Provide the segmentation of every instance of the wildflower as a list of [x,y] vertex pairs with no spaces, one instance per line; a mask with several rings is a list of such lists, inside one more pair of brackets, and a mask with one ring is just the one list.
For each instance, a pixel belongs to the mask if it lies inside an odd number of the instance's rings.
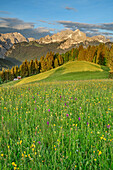
[[61,99],[61,96],[60,97]]
[[74,99],[77,100],[77,98]]
[[3,155],[5,154],[1,154],[1,157],[5,156]]
[[65,105],[66,107],[66,102]]
[[75,169],[77,167],[75,164]]
[[80,108],[81,110],[81,107]]
[[101,155],[102,153],[103,152],[99,151],[98,155]]
[[87,126],[89,124],[87,121]]
[[67,118],[69,115],[70,114],[66,114]]
[[97,159],[94,159],[95,162]]
[[110,128],[110,125],[108,123],[107,128]]
[[48,112],[50,112],[50,109],[48,109]]
[[12,165],[15,166],[15,162],[12,162]]
[[22,144],[22,140],[20,140],[20,146]]
[[80,116],[79,119],[78,117],[79,121],[81,120]]
[[40,143],[42,142],[38,141],[39,144],[42,144]]
[[47,120],[47,125],[49,125],[49,122]]

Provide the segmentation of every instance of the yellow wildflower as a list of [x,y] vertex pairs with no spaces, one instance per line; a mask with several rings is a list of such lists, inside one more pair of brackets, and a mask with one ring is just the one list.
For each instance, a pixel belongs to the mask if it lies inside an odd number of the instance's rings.
[[102,153],[103,152],[99,151],[98,155],[101,155]]

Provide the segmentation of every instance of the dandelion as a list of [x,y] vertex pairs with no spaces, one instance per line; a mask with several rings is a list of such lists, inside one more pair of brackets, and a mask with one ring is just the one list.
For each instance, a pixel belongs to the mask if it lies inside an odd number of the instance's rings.
[[3,155],[5,154],[1,154],[1,157],[5,156]]
[[15,162],[12,162],[12,165],[15,166]]
[[98,155],[101,155],[102,153],[103,152],[99,151]]

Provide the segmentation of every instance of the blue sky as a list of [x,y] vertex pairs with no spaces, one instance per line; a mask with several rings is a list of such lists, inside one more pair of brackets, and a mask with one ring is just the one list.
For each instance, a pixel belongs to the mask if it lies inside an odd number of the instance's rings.
[[73,29],[71,30],[79,29],[84,32],[89,36],[91,36],[101,34],[106,36],[107,37],[113,37],[113,0],[58,0],[17,0],[19,1],[13,0],[3,0],[0,4],[0,33],[13,32],[17,31],[18,32],[22,33],[24,36],[29,37],[33,36],[31,37],[39,38],[49,34],[51,35],[51,34],[67,29]]

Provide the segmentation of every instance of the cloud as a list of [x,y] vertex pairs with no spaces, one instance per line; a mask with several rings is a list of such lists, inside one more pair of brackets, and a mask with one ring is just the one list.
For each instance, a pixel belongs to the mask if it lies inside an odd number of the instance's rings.
[[38,27],[36,30],[40,33],[47,32],[48,34],[51,30],[52,32],[56,30],[52,28],[40,27]]
[[41,27],[35,28],[35,23],[29,22],[24,22],[24,21],[17,18],[6,18],[0,17],[0,33],[5,33],[18,32],[20,33],[27,38],[32,37],[36,39],[38,39],[47,35],[53,35],[50,33],[54,31],[55,30],[51,28]]
[[78,29],[76,28],[81,29],[85,29],[89,30],[94,29],[101,29],[113,31],[113,23],[109,23],[105,24],[107,23],[99,24],[91,24],[83,23],[68,21],[57,21],[58,23],[64,25],[64,27],[74,29]]
[[57,21],[57,23],[62,25],[66,28],[71,29],[74,31],[74,30],[78,29],[86,33],[87,36],[93,36],[97,35],[101,34],[99,35],[103,35],[107,36],[107,35],[111,36],[113,33],[113,23],[109,23],[95,24],[91,24],[83,23],[68,21]]
[[77,9],[70,7],[65,7],[66,10],[70,11],[71,10],[75,12],[77,12]]
[[19,30],[23,29],[21,30],[26,29],[30,29],[34,28],[34,23],[28,22],[28,23],[16,18],[6,18],[0,17],[0,27],[3,27],[4,23],[6,28],[7,27],[8,29],[8,27],[11,28]]
[[50,25],[55,25],[55,23],[53,23],[43,20],[36,20],[43,23],[52,24]]
[[10,12],[6,11],[0,11],[0,14],[9,14],[7,15],[12,14]]

